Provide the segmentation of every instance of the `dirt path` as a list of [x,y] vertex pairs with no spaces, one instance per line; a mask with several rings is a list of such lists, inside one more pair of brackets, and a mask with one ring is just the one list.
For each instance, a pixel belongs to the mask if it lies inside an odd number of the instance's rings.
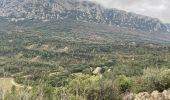
[[[11,83],[15,86],[20,88],[24,88],[26,86],[16,83],[12,77],[11,79]],[[27,86],[28,89],[32,89],[32,87],[31,86]]]
[[25,87],[24,86],[19,84],[14,81],[14,79],[11,79],[11,83],[15,86],[21,88]]

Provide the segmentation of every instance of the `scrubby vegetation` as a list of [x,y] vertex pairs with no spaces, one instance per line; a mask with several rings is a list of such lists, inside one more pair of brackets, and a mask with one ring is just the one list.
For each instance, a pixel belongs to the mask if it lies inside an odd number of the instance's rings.
[[[135,93],[144,92],[151,92],[154,90],[162,91],[166,89],[170,88],[170,47],[168,44],[164,43],[149,41],[142,42],[137,40],[127,40],[125,39],[112,41],[105,39],[98,39],[101,34],[93,35],[97,39],[91,39],[88,37],[91,33],[75,33],[65,27],[63,30],[59,29],[54,30],[50,29],[44,29],[45,25],[37,28],[28,27],[24,28],[11,26],[0,32],[0,78],[14,78],[17,83],[26,87],[18,89],[14,86],[11,87],[11,91],[5,92],[0,90],[0,99],[2,98],[6,100],[119,100],[127,93],[131,92]],[[97,67],[102,69],[101,70],[94,72]],[[31,86],[33,88],[28,90],[27,86]],[[104,33],[108,35],[112,33]]]

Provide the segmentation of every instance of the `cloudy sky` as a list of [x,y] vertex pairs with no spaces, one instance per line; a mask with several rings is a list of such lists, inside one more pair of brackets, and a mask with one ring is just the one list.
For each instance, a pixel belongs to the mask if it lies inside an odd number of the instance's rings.
[[114,8],[116,8],[124,10],[131,12],[135,12],[136,13],[145,15],[158,18],[164,22],[166,23],[170,23],[170,0],[93,0],[91,1],[96,1],[107,7]]

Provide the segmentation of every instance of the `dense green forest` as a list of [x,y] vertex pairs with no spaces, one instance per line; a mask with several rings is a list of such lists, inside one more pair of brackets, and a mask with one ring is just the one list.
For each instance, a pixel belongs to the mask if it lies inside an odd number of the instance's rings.
[[[141,40],[134,36],[129,37],[123,33],[118,35],[115,41],[112,32],[101,32],[99,29],[104,27],[102,26],[92,32],[92,28],[87,27],[81,28],[81,26],[77,29],[75,25],[71,26],[66,24],[63,28],[60,22],[60,26],[56,26],[46,23],[46,25],[36,24],[35,25],[30,22],[23,24],[22,22],[18,23],[9,24],[1,22],[3,25],[0,32],[0,78],[13,78],[15,82],[24,86],[24,87],[17,89],[17,86],[12,86],[11,90],[5,92],[0,88],[0,99],[9,100],[120,100],[124,95],[128,93],[151,92],[155,90],[161,91],[170,88],[170,47],[167,41],[157,41],[149,39]],[[106,37],[103,40],[100,36]],[[26,88],[30,85],[31,89]]]

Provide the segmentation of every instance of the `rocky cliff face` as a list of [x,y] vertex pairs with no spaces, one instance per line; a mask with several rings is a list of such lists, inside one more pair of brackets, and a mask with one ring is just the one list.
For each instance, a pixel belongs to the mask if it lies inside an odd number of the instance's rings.
[[114,25],[118,27],[123,27],[130,28],[135,30],[139,30],[151,32],[170,32],[169,28],[168,26],[157,19],[131,13],[127,13],[127,12],[115,9],[107,9],[98,4],[97,4],[93,2],[81,0],[0,0],[0,16],[7,17],[14,21],[22,20],[27,19],[36,19],[46,21],[54,19],[61,20],[68,19],[85,21],[97,23],[101,23],[105,24]]
[[170,30],[170,24],[166,24],[166,25]]

